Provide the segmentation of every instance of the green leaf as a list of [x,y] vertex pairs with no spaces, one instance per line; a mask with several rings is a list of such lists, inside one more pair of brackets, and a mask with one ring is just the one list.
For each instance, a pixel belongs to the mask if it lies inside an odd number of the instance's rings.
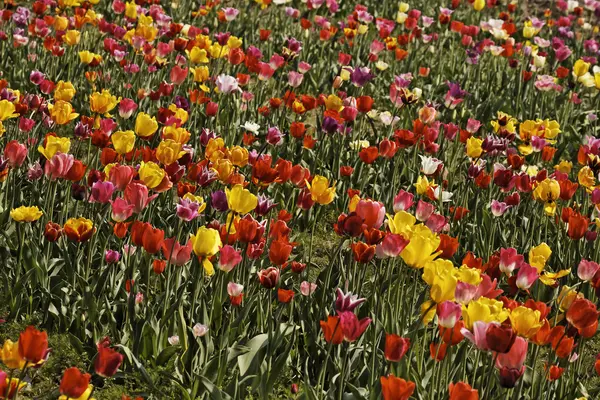
[[159,354],[156,359],[155,364],[158,366],[163,366],[167,364],[173,355],[177,353],[177,351],[181,348],[178,346],[170,346],[165,348],[164,348]]
[[258,352],[266,343],[268,339],[268,334],[259,334],[251,339],[246,345],[250,348],[249,352],[238,357],[238,366],[240,370],[240,374],[241,376],[245,375]]

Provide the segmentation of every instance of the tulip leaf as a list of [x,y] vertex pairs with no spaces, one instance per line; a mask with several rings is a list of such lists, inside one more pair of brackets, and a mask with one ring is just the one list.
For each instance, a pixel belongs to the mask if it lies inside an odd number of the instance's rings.
[[247,347],[249,347],[250,351],[238,357],[238,366],[240,371],[240,375],[244,376],[250,367],[260,349],[265,346],[268,339],[268,334],[259,334],[251,339],[247,344]]
[[172,357],[181,348],[178,346],[170,346],[165,348],[159,353],[159,354],[156,359],[155,364],[158,366],[165,366],[169,361]]

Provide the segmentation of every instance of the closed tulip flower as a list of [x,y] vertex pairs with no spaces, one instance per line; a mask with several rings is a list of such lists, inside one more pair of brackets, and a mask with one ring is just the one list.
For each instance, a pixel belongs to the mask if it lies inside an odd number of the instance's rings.
[[158,124],[155,117],[152,117],[145,113],[141,112],[137,114],[135,125],[135,133],[140,137],[144,138],[148,138],[154,134],[158,129]]
[[97,349],[98,353],[95,360],[94,367],[97,374],[106,378],[114,376],[123,361],[123,355],[110,347],[110,342],[108,338],[105,338],[97,344]]
[[470,385],[464,382],[459,382],[455,384],[450,382],[449,386],[449,396],[448,400],[479,400],[479,395],[477,390],[472,388]]
[[60,393],[68,398],[79,399],[88,389],[89,384],[91,376],[89,374],[83,373],[76,367],[72,367],[65,370],[63,377],[60,384]]
[[270,267],[263,270],[258,271],[258,277],[261,285],[267,289],[271,289],[277,286],[280,277],[280,273],[279,268],[275,267]]
[[306,183],[307,187],[310,191],[312,200],[322,205],[326,205],[331,203],[335,197],[335,186],[329,187],[329,180],[321,175],[315,175],[311,183]]
[[199,257],[203,259],[203,264],[206,274],[210,276],[214,274],[214,268],[212,263],[207,259],[218,253],[222,245],[219,233],[217,230],[210,228],[202,227],[199,228],[196,234],[192,236],[192,244],[194,253]]
[[387,334],[386,332],[385,349],[384,353],[386,360],[393,362],[397,362],[401,360],[410,348],[410,338],[404,338],[398,335],[394,334]]
[[20,334],[18,343],[19,349],[18,347],[19,356],[27,361],[35,364],[46,358],[48,349],[48,337],[46,331],[39,331],[32,326],[29,326]]
[[138,171],[140,179],[149,189],[153,189],[158,187],[162,182],[166,175],[166,173],[159,165],[151,161],[146,163],[142,162]]
[[111,136],[111,141],[115,150],[118,154],[122,155],[126,154],[130,152],[134,149],[135,141],[135,135],[133,131],[130,130],[126,131],[120,131],[114,132]]
[[382,376],[380,379],[382,390],[382,395],[384,400],[408,400],[414,392],[415,388],[415,383],[413,382],[404,380],[404,379],[395,377],[393,374],[386,376]]
[[533,337],[542,326],[543,324],[540,320],[540,312],[523,306],[520,306],[511,311],[509,316],[513,329],[519,335],[528,338]]

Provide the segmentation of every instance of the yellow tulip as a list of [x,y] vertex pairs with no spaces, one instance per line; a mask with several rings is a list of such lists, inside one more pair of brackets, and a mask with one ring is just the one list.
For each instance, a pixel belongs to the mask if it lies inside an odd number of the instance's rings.
[[26,365],[26,360],[20,357],[18,349],[18,342],[13,342],[10,340],[6,340],[0,350],[0,359],[8,368],[13,369],[21,369]]
[[147,138],[153,135],[158,129],[158,124],[155,117],[153,117],[143,112],[137,113],[135,124],[135,133],[139,136],[143,138]]
[[190,132],[183,128],[178,128],[174,126],[165,126],[162,131],[162,136],[164,140],[170,139],[182,144],[186,144],[189,140],[191,136]]
[[410,241],[400,254],[405,263],[411,267],[419,269],[424,267],[429,262],[433,260],[440,254],[436,251],[440,243],[440,238],[424,225],[417,225],[410,237]]
[[569,309],[574,301],[578,298],[583,298],[583,295],[574,288],[565,285],[561,289],[556,301],[557,301],[560,310],[564,312]]
[[74,46],[78,44],[80,41],[80,37],[81,35],[79,31],[75,30],[69,30],[64,34],[63,39],[63,41],[70,46]]
[[510,312],[509,316],[513,329],[517,334],[526,338],[530,338],[536,334],[543,324],[540,321],[540,311],[531,309],[520,305]]
[[479,12],[485,8],[485,0],[475,0],[475,3],[474,1],[473,6],[474,10]]
[[10,215],[12,219],[18,222],[33,222],[38,220],[43,214],[37,206],[26,207],[28,206],[21,206],[17,208],[10,211]]
[[327,110],[340,111],[343,109],[343,104],[342,100],[338,96],[331,94],[325,100],[325,105]]
[[546,178],[544,181],[540,182],[534,190],[533,195],[536,200],[547,202],[552,202],[558,199],[560,195],[560,186],[558,182],[554,179],[550,178]]
[[230,152],[228,157],[232,164],[238,167],[243,168],[248,164],[248,160],[249,154],[247,149],[243,147],[239,146],[235,146],[228,150]]
[[532,266],[538,269],[538,273],[542,271],[546,265],[547,261],[550,257],[552,253],[551,248],[545,243],[541,243],[541,244],[530,249],[528,257],[529,263]]
[[[194,64],[205,64],[209,62],[208,54],[206,50],[204,49],[200,49],[199,47],[195,46],[189,51],[189,55],[190,61]],[[208,70],[208,68],[205,69]]]
[[395,214],[392,219],[388,214],[388,225],[391,233],[396,234],[402,234],[409,237],[417,220],[413,215],[405,211],[400,211]]
[[4,121],[11,118],[15,118],[19,116],[19,114],[15,112],[15,105],[11,102],[7,100],[0,100],[0,121]]
[[501,323],[509,317],[507,310],[503,309],[503,303],[498,300],[482,297],[480,299],[471,301],[467,305],[463,305],[463,311],[462,315],[465,324],[465,328],[471,330],[475,321],[491,322],[494,321]]
[[578,78],[588,73],[591,64],[581,59],[578,59],[573,66],[573,74]]
[[38,150],[46,159],[50,159],[57,153],[62,153],[66,154],[69,152],[71,143],[70,139],[66,137],[59,137],[51,135],[46,137],[45,146],[39,146]]
[[56,85],[54,93],[54,100],[61,100],[66,102],[70,102],[75,95],[76,91],[72,83],[68,81],[67,82],[60,80]]
[[134,147],[135,143],[135,135],[133,131],[129,130],[127,131],[120,131],[114,132],[111,136],[111,141],[116,152],[122,155],[126,154],[132,151]]
[[192,70],[195,82],[204,82],[208,80],[210,76],[210,73],[208,67],[204,66],[200,66]]
[[579,184],[586,188],[591,189],[596,183],[596,179],[594,173],[590,167],[588,166],[583,166],[578,173],[578,180]]
[[63,125],[67,124],[79,116],[79,114],[73,112],[73,106],[68,102],[59,100],[53,105],[49,105],[50,114],[52,119],[55,123],[59,125]]
[[110,91],[103,89],[101,93],[95,91],[90,97],[90,107],[91,111],[100,114],[106,114],[110,112],[118,104],[118,100],[115,96],[111,95]]
[[258,204],[258,200],[256,196],[239,184],[236,184],[231,190],[228,188],[225,189],[228,205],[230,210],[236,213],[241,214],[245,214],[255,209]]
[[166,173],[159,165],[153,162],[148,162],[146,163],[142,162],[138,172],[141,181],[150,189],[155,188],[160,185],[164,178]]
[[329,180],[324,177],[319,175],[315,175],[311,183],[307,182],[307,186],[311,193],[312,200],[322,205],[330,204],[334,200],[336,191],[335,186],[329,187]]
[[483,152],[483,150],[482,146],[483,140],[478,138],[472,137],[467,140],[466,145],[466,153],[469,157],[473,158],[477,158],[480,157]]
[[191,236],[192,245],[194,253],[199,257],[204,259],[203,262],[203,266],[207,275],[211,275],[214,274],[214,268],[208,258],[218,253],[222,245],[219,232],[214,229],[203,226],[198,229],[196,235]]
[[174,163],[185,154],[185,151],[182,151],[182,146],[181,144],[169,139],[160,142],[160,143],[156,150],[156,157],[161,163],[165,165],[169,165]]
[[126,17],[133,20],[136,20],[138,15],[137,14],[137,6],[135,2],[131,1],[131,2],[126,3],[125,14]]

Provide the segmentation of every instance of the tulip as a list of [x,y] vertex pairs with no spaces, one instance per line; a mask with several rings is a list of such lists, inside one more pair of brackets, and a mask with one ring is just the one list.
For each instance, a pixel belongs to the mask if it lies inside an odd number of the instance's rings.
[[275,287],[279,283],[280,272],[277,267],[270,267],[263,270],[258,271],[258,277],[261,285],[267,289],[271,289]]
[[371,318],[364,318],[359,320],[353,312],[347,311],[338,312],[340,319],[340,326],[345,340],[349,342],[353,342],[357,340],[364,332],[367,328],[371,321]]
[[380,379],[382,390],[382,395],[384,400],[408,400],[412,395],[415,389],[415,383],[410,381],[395,377],[393,374],[386,376],[382,376]]
[[187,263],[190,259],[191,254],[192,250],[192,245],[191,241],[187,241],[186,245],[182,245],[175,240],[175,238],[167,238],[162,243],[162,252],[165,257],[169,260],[171,264],[178,265],[183,265]]
[[192,331],[195,338],[202,337],[206,335],[208,333],[209,329],[207,326],[199,323],[198,323],[193,326]]
[[120,190],[124,190],[131,182],[136,173],[135,169],[129,166],[125,165],[118,165],[118,164],[111,167],[108,173],[108,180],[113,183],[116,189]]
[[239,251],[229,245],[225,245],[220,251],[220,256],[218,265],[221,270],[225,272],[229,272],[233,270],[234,267],[242,261],[242,257]]
[[385,216],[385,208],[382,203],[370,200],[360,200],[356,206],[356,214],[363,219],[365,225],[369,228],[379,229],[383,223]]
[[523,375],[525,368],[523,364],[526,358],[527,354],[528,343],[527,340],[520,337],[517,337],[509,352],[504,354],[498,354],[496,358],[496,366],[500,371],[500,383],[502,387],[508,387],[506,388],[514,387],[517,380]]
[[491,205],[491,210],[492,214],[496,217],[499,217],[505,214],[509,207],[505,202],[500,202],[496,200],[492,200]]
[[111,218],[115,221],[119,223],[123,222],[130,217],[133,213],[135,208],[135,204],[131,204],[123,198],[118,198],[110,201],[111,205]]
[[56,153],[68,153],[70,149],[71,142],[69,138],[65,138],[57,137],[52,135],[48,135],[45,140],[44,145],[38,147],[38,151],[47,159],[51,159]]
[[311,183],[306,182],[307,187],[310,192],[312,200],[322,205],[330,204],[334,200],[335,196],[335,186],[329,187],[329,180],[324,177],[319,175],[315,175]]
[[283,266],[287,261],[290,255],[293,248],[285,239],[280,239],[272,242],[269,250],[269,259],[274,265],[279,266]]
[[[124,193],[124,200],[128,203],[133,206],[133,212],[138,213],[142,212],[145,208],[152,200],[158,196],[157,194],[148,197],[148,187],[142,184],[138,183],[131,183],[126,186]],[[115,206],[113,201],[113,210]]]
[[470,385],[464,382],[459,382],[455,384],[450,382],[449,386],[449,396],[448,400],[479,400],[479,395],[477,390],[472,388]]
[[376,254],[378,258],[395,257],[399,255],[409,243],[409,240],[405,239],[402,235],[390,233],[386,235],[382,242],[376,246]]
[[309,281],[302,281],[300,285],[300,290],[301,294],[305,296],[309,296],[316,291],[317,287],[317,284],[308,282]]
[[195,219],[199,215],[198,210],[200,206],[198,203],[191,201],[185,198],[181,198],[176,206],[176,213],[179,218],[184,221],[189,222]]
[[161,184],[166,176],[166,172],[157,164],[150,161],[146,163],[143,161],[140,165],[139,171],[138,171],[140,179],[149,189],[158,189],[157,187]]
[[44,168],[44,172],[51,180],[55,180],[59,178],[66,178],[69,172],[74,164],[74,159],[73,155],[69,154],[61,153],[56,153],[52,158],[46,161]]
[[87,218],[81,217],[79,218],[71,218],[66,221],[63,228],[65,235],[70,239],[74,241],[80,242],[84,242],[90,238],[94,232],[93,222]]
[[8,162],[11,167],[20,167],[24,162],[28,154],[28,150],[26,146],[22,144],[15,140],[12,140],[7,143],[3,153],[5,158]]
[[158,123],[155,118],[143,112],[137,113],[135,124],[135,134],[142,138],[146,139],[153,135],[158,129]]
[[248,190],[243,188],[243,186],[238,184],[234,186],[231,190],[227,188],[225,192],[227,199],[228,209],[239,214],[246,214],[256,208],[258,204],[258,198]]
[[150,226],[148,229],[145,229],[142,239],[142,245],[144,249],[150,254],[155,254],[161,249],[164,238],[164,231]]
[[45,226],[44,231],[44,237],[50,242],[55,242],[61,237],[62,233],[62,227],[59,225],[53,222],[49,221]]
[[577,274],[580,279],[584,281],[591,281],[594,277],[600,268],[599,264],[595,262],[587,260],[581,260],[578,266]]
[[511,275],[514,270],[520,268],[522,264],[524,259],[522,255],[517,254],[517,252],[514,248],[510,248],[504,249],[504,248],[500,250],[499,270],[509,276]]
[[281,303],[287,304],[288,303],[292,300],[295,294],[296,293],[292,290],[288,290],[280,288],[279,288],[277,292],[278,300]]
[[113,193],[115,189],[114,185],[110,181],[105,182],[97,181],[92,185],[90,201],[95,202],[104,203],[108,203],[111,199]]
[[344,341],[344,335],[341,328],[340,323],[340,316],[328,316],[326,321],[320,321],[320,325],[324,335],[325,340],[327,343],[340,344]]
[[384,353],[386,360],[393,362],[397,362],[401,360],[410,348],[410,338],[404,338],[398,335],[394,334],[386,334],[385,348]]
[[486,337],[486,342],[488,346],[489,350],[499,353],[507,353],[511,348],[515,341],[517,336],[513,330],[510,326],[494,324],[495,323],[490,323],[487,328],[485,333]]
[[117,98],[111,94],[107,89],[103,89],[101,93],[95,91],[90,97],[90,109],[94,112],[100,114],[105,114],[109,113],[112,109],[116,107],[118,103]]
[[121,256],[121,254],[117,251],[109,249],[105,251],[105,262],[108,264],[112,264],[116,263],[120,260]]
[[462,313],[462,306],[452,301],[445,301],[438,304],[437,309],[438,322],[440,326],[449,329],[454,327],[460,317]]
[[335,309],[339,312],[348,311],[352,311],[361,304],[367,300],[364,298],[358,298],[358,296],[353,294],[349,292],[345,294],[340,288],[336,288],[336,294]]
[[568,309],[566,314],[567,320],[570,324],[579,330],[584,330],[597,322],[600,315],[595,304],[588,300],[583,298],[577,298],[572,303]]
[[32,326],[28,326],[19,336],[18,349],[19,356],[29,362],[36,364],[46,358],[48,349],[48,339],[46,331],[39,331]]
[[[6,340],[0,350],[0,359],[4,365],[12,369],[23,369],[27,363],[25,359],[19,355],[19,342],[15,343],[10,340]],[[4,382],[0,375],[0,388],[3,382]],[[0,390],[0,395],[2,394],[1,389]]]
[[17,208],[10,211],[10,217],[17,222],[34,222],[38,220],[44,213],[36,206],[26,207],[28,206],[21,206]]
[[114,376],[123,361],[123,355],[110,348],[110,342],[108,338],[105,338],[97,344],[97,349],[98,353],[95,360],[94,367],[97,374],[105,378]]
[[420,200],[417,204],[416,213],[415,211],[415,216],[419,221],[424,222],[428,220],[429,218],[433,213],[435,209],[434,205]]
[[214,275],[214,268],[208,258],[218,253],[222,245],[221,239],[218,231],[214,229],[202,226],[198,230],[196,234],[192,236],[192,244],[194,253],[200,258],[203,258],[203,266],[208,276]]
[[78,399],[81,396],[88,390],[91,375],[82,373],[77,367],[72,367],[65,370],[63,377],[60,384],[60,393],[68,398]]
[[524,337],[529,338],[533,337],[542,326],[543,324],[540,320],[541,312],[522,306],[520,306],[511,311],[509,316],[513,329],[516,333]]
[[516,279],[516,286],[520,289],[524,290],[528,290],[535,282],[539,278],[539,274],[537,268],[533,267],[526,263],[522,263],[518,271]]

